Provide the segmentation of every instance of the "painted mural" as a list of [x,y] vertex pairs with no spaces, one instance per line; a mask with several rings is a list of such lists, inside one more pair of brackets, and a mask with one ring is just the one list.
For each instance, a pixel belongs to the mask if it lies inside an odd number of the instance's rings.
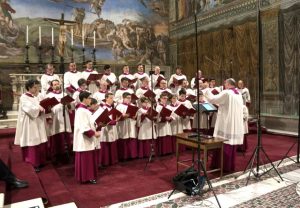
[[20,63],[24,62],[25,47],[27,42],[29,48],[28,52],[30,63],[38,63],[42,57],[44,63],[49,62],[54,58],[50,56],[54,47],[55,54],[54,60],[58,61],[60,56],[63,56],[66,62],[70,61],[73,56],[76,62],[81,62],[83,57],[86,59],[92,58],[92,54],[94,47],[96,50],[96,56],[97,62],[102,63],[136,64],[138,63],[149,64],[151,60],[154,63],[163,65],[167,63],[168,25],[168,0],[0,0],[1,4],[0,19],[0,56],[0,62],[7,63],[11,62]]
[[177,20],[179,21],[187,18],[193,16],[195,9],[197,13],[201,12],[205,12],[218,7],[238,0],[178,0],[177,3],[177,9],[178,7],[177,14]]

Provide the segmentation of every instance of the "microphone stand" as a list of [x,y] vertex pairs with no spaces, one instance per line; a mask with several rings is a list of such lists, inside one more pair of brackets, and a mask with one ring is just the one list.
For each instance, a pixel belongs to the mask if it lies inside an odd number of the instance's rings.
[[[262,33],[261,22],[260,5],[261,1],[257,0],[257,16],[258,38],[259,49],[258,54],[258,104],[257,117],[258,115],[257,122],[257,145],[254,151],[253,152],[251,157],[243,173],[241,174],[245,174],[248,169],[249,173],[246,184],[247,186],[252,172],[255,178],[259,178],[267,173],[273,169],[274,169],[277,174],[282,181],[283,181],[283,179],[277,169],[272,162],[266,153],[262,145],[261,120],[261,105],[262,89],[263,83],[262,76],[263,78],[263,73],[262,68],[263,70],[262,48],[263,50],[262,41]],[[260,156],[260,150],[271,165],[272,167],[269,169],[262,172],[264,173],[259,173],[260,169],[260,161],[262,161],[263,162]],[[256,167],[254,167],[254,163],[256,163]],[[234,178],[238,178],[240,176],[238,176]],[[256,171],[253,170],[256,169]]]
[[[149,163],[153,161],[152,160],[153,156],[155,156],[154,141],[155,143],[154,138],[154,122],[155,121],[151,120],[151,135],[152,133],[150,148],[151,148],[149,157],[145,165],[144,170],[144,171],[146,170]],[[151,71],[150,69],[151,79],[151,90],[153,90],[153,74],[154,74],[152,62],[152,53],[151,51],[150,58],[150,65]],[[154,101],[153,99],[149,100],[151,101],[151,109],[153,110],[154,105]]]

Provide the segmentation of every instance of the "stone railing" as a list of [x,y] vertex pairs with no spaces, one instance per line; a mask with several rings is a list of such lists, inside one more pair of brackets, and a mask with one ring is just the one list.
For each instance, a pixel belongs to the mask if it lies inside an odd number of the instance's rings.
[[[22,94],[26,92],[25,88],[25,84],[27,80],[32,79],[36,79],[40,81],[42,74],[10,74],[12,88],[13,96],[13,103],[12,110],[18,110],[19,100],[19,99]],[[62,76],[63,75],[59,74],[60,78],[62,78]]]

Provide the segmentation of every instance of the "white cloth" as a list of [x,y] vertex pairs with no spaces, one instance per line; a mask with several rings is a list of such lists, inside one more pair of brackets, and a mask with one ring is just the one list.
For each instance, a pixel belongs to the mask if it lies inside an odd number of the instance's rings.
[[244,88],[240,89],[239,88],[237,89],[242,96],[244,105],[246,105],[246,103],[251,103],[250,93],[249,92],[248,88]]
[[[157,127],[157,137],[171,136],[172,134],[172,132],[170,122],[161,122],[161,117],[159,117]],[[158,104],[156,108],[156,110],[159,114],[163,108],[164,107],[160,104]],[[170,110],[172,110],[171,106],[167,105],[166,104],[166,108]],[[172,115],[170,116],[174,119],[173,120],[175,119]]]
[[[133,138],[137,138],[136,120],[129,118],[124,119],[126,120],[122,120],[118,121],[117,126],[118,131],[119,135],[119,139],[126,139]],[[116,106],[116,109],[120,111],[123,115],[126,113],[127,109],[128,106],[124,104],[121,103]]]
[[91,130],[95,132],[96,131],[94,123],[92,119],[92,114],[88,109],[81,107],[80,107],[76,110],[75,114],[74,131],[73,151],[79,152],[95,150],[95,149],[99,148],[100,144],[100,143],[99,139],[94,136],[90,138],[83,133],[90,130]]
[[103,101],[105,98],[106,93],[110,92],[108,91],[99,91],[101,90],[98,91],[93,94],[93,98],[95,98],[99,104],[103,104],[105,102]]
[[44,113],[40,114],[40,107],[38,97],[28,96],[27,93],[21,96],[20,99],[19,107],[17,124],[14,144],[19,145],[22,147],[31,146],[35,146],[47,142],[47,138],[45,124],[45,120]]
[[152,122],[149,118],[145,117],[142,121],[142,115],[146,113],[149,110],[142,108],[140,108],[137,113],[137,127],[139,128],[138,137],[136,137],[140,140],[143,140],[152,139],[152,123],[153,125],[153,139],[155,139],[157,138],[155,126],[155,122]]
[[[181,124],[182,122],[183,130],[191,130],[191,119],[193,119],[193,117],[189,116],[184,117],[186,118],[182,118],[181,116],[180,120]],[[183,105],[189,109],[193,108],[194,109],[190,101],[188,100],[182,101],[178,100],[178,103],[181,105]]]
[[[87,80],[90,74],[97,74],[99,73],[95,70],[86,70],[82,72],[82,79],[83,77],[86,81]],[[88,89],[92,94],[98,91],[98,88],[95,82],[93,81],[88,85]]]
[[126,78],[130,80],[134,80],[136,78],[131,74],[126,74],[124,73],[119,76],[119,81],[121,84],[121,79],[125,77]]
[[243,123],[243,100],[241,94],[235,94],[234,90],[227,89],[229,90],[223,90],[219,95],[213,95],[210,91],[206,91],[205,95],[211,103],[219,105],[216,123],[214,131],[214,137],[229,139],[224,143],[231,145],[238,145],[243,143],[244,128]]
[[50,87],[50,85],[51,81],[55,80],[59,80],[61,83],[61,81],[58,75],[56,74],[48,75],[50,74],[43,74],[41,77],[41,92],[44,96],[45,95]]
[[175,113],[173,112],[181,105],[177,102],[176,104],[171,104],[170,107],[172,110],[172,117],[175,119],[171,121],[170,124],[172,132],[172,135],[177,135],[175,134],[183,133],[183,125],[181,121],[181,118]]
[[187,96],[192,95],[196,96],[197,93],[195,92],[196,91],[189,88],[185,88],[179,87],[177,90],[176,94],[179,95],[179,91],[182,89],[185,89],[186,90],[186,94]]
[[162,92],[166,91],[172,94],[172,91],[168,88],[162,89],[164,88],[158,88],[153,92],[156,94],[156,98],[155,98],[157,102],[159,100],[160,96],[162,93]]
[[[65,117],[66,127],[66,131],[65,130],[64,118],[63,113],[63,108],[64,108],[62,104],[58,104],[52,108],[51,111],[50,115],[49,115],[52,120],[52,124],[47,123],[47,132],[48,136],[52,136],[56,134],[64,132],[72,132],[69,115],[67,108],[66,106],[65,109]],[[60,101],[63,96],[62,92],[58,94],[53,92],[49,92],[46,97],[50,98],[55,97],[60,103]]]
[[64,87],[65,89],[71,86],[72,86],[76,89],[75,90],[79,88],[78,84],[78,80],[82,78],[82,76],[81,72],[77,71],[75,72],[71,72],[69,71],[64,74]]
[[115,74],[111,72],[108,76],[108,74],[104,74],[102,78],[102,80],[106,81],[109,85],[109,90],[113,93],[117,92],[116,91],[117,78]]
[[144,73],[137,73],[139,72],[135,73],[133,76],[138,79],[137,80],[137,81],[138,82],[134,83],[135,89],[139,89],[139,88],[141,85],[141,79],[146,78],[144,77],[148,78],[149,82],[149,88],[151,85],[150,78],[148,74]]
[[244,125],[244,134],[248,134],[249,133],[248,124],[248,120],[249,114],[248,109],[246,105],[243,105],[243,117],[244,121],[243,119],[244,123],[243,121]]
[[120,103],[123,102],[123,97],[122,97],[125,92],[127,92],[131,94],[135,93],[134,92],[131,88],[121,88],[117,90],[115,94],[114,100],[116,103]]

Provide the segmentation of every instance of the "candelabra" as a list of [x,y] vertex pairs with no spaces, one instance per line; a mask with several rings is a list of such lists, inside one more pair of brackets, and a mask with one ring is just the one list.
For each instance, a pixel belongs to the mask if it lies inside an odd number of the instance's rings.
[[55,49],[54,45],[52,45],[50,46],[51,52],[51,62],[52,64],[56,62],[55,59],[55,55],[54,51],[55,53]]
[[96,49],[94,48],[92,52],[93,60],[93,64],[95,67],[96,63]]
[[84,67],[85,63],[85,48],[83,46],[82,51],[82,64]]
[[40,63],[38,65],[40,73],[43,73],[44,69],[43,71],[43,67],[42,52],[42,47],[40,44],[38,48],[39,50],[39,59],[38,63]]
[[30,73],[31,71],[30,72],[29,59],[29,50],[30,46],[27,44],[26,43],[25,50],[25,73]]
[[71,46],[71,61],[73,64],[74,60],[74,48],[75,47]]

